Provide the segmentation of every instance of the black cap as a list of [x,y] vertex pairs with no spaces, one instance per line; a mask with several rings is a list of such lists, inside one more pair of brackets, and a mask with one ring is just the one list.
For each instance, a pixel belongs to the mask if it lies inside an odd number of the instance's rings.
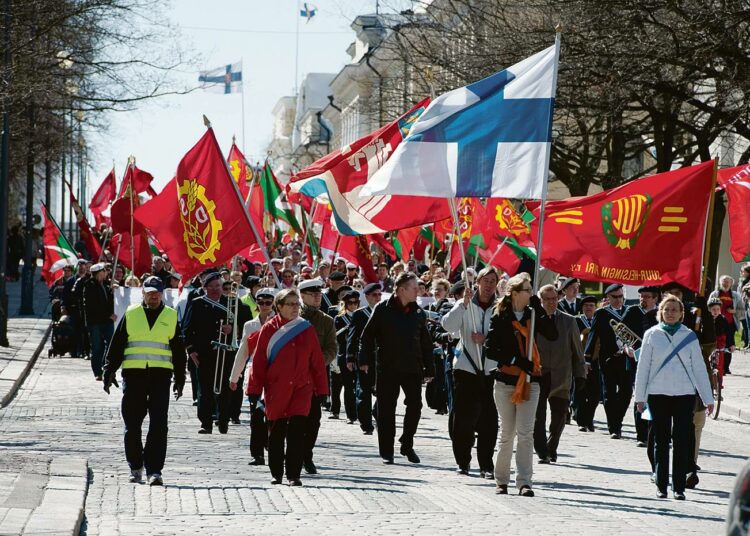
[[606,287],[606,288],[604,292],[605,295],[615,292],[622,289],[623,288],[623,284],[619,283],[614,283]]
[[449,291],[450,295],[454,295],[464,291],[465,289],[465,281],[461,280],[452,285]]
[[333,273],[332,271],[328,277],[329,280],[334,281],[341,281],[345,280],[345,275],[343,272],[335,271]]
[[341,298],[341,300],[346,301],[350,300],[351,299],[355,299],[360,300],[360,295],[359,291],[355,290],[350,290],[346,292],[345,292]]
[[670,292],[668,291],[676,290],[684,293],[685,292],[685,288],[683,286],[676,282],[669,282],[662,285],[661,290],[663,292]]
[[581,306],[587,303],[592,303],[596,305],[598,303],[598,299],[596,297],[592,296],[586,296],[582,297],[581,302],[580,301]]
[[378,283],[370,283],[365,286],[363,290],[365,295],[367,295],[377,290],[381,290],[381,285]]
[[347,292],[352,290],[352,287],[348,285],[342,285],[336,292],[337,300],[341,300],[343,295]]
[[163,282],[159,277],[155,276],[149,276],[143,283],[143,292],[163,292],[164,288]]
[[249,276],[245,281],[245,286],[249,288],[253,288],[253,287],[261,284],[261,280],[259,277],[255,276]]
[[638,289],[639,293],[643,292],[647,292],[655,294],[659,294],[660,290],[657,286],[643,286]]
[[571,285],[575,283],[579,283],[580,282],[578,278],[573,277],[569,277],[562,280],[561,283],[560,290],[564,290]]
[[221,279],[222,277],[220,273],[215,271],[205,275],[202,280],[202,282],[204,287],[214,280]]

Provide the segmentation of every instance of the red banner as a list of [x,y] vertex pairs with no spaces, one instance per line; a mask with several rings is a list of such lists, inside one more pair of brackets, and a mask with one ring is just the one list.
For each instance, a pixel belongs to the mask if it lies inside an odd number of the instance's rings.
[[169,182],[161,193],[138,209],[135,214],[136,219],[149,229],[166,251],[174,268],[187,280],[206,268],[221,265],[231,259],[234,255],[246,252],[255,241],[243,201],[222,155],[212,129],[210,127],[201,139],[183,158],[178,165],[176,176]]
[[730,253],[736,262],[750,261],[750,209],[750,163],[742,166],[718,170],[717,177],[719,188],[726,192],[727,200],[727,209],[729,221],[730,245]]
[[[655,285],[670,282],[677,282],[692,290],[700,289],[703,246],[706,233],[706,220],[713,187],[714,161],[651,176],[629,182],[619,187],[590,196],[550,202],[546,205],[541,265],[561,274],[592,281],[617,282],[632,285]],[[532,236],[536,236],[537,219],[532,226]]]

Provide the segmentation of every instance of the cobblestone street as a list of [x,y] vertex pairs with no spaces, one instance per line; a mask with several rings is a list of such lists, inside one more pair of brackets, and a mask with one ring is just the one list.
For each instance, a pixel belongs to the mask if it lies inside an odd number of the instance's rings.
[[[449,529],[451,533],[583,534],[719,534],[723,529],[728,497],[736,474],[749,453],[750,425],[729,420],[709,421],[704,432],[699,489],[688,491],[686,502],[654,499],[654,486],[650,482],[645,450],[636,447],[630,422],[621,441],[610,440],[602,426],[596,433],[580,433],[575,426],[567,427],[561,442],[559,464],[535,467],[536,499],[494,495],[494,482],[455,475],[446,419],[425,408],[415,446],[423,464],[413,466],[398,456],[394,466],[384,467],[377,456],[376,436],[362,436],[358,427],[324,418],[316,452],[319,476],[303,476],[304,487],[271,486],[268,468],[249,467],[247,416],[226,435],[199,436],[195,410],[188,398],[171,404],[170,440],[163,488],[129,484],[122,444],[122,425],[119,412],[120,390],[108,397],[92,377],[88,360],[40,358],[14,401],[0,412],[0,459],[6,464],[18,459],[44,480],[44,463],[54,456],[73,456],[88,459],[90,478],[82,534],[219,534],[304,532],[423,534]],[[747,355],[740,355],[734,374],[747,374]]]

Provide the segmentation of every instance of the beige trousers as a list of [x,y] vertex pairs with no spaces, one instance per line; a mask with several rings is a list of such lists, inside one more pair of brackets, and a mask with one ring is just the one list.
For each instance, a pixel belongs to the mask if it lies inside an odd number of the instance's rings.
[[511,396],[515,387],[496,381],[494,392],[494,396],[500,420],[499,447],[494,470],[495,481],[499,485],[508,485],[510,480],[510,465],[513,452],[514,437],[518,437],[516,452],[516,474],[515,485],[519,489],[523,486],[531,487],[533,472],[533,433],[537,404],[539,399],[540,387],[538,383],[530,383],[530,399],[518,405],[511,403]]
[[697,463],[699,453],[702,431],[705,425],[707,416],[706,415],[705,409],[695,412],[693,421],[695,430],[695,443],[694,458],[694,462]]

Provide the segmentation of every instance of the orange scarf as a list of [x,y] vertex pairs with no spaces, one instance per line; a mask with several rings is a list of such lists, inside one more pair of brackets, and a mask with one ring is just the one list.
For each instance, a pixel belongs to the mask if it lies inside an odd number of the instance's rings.
[[[511,403],[518,405],[530,399],[530,382],[526,381],[527,374],[521,370],[513,393],[511,396]],[[517,331],[516,335],[522,355],[526,354],[528,348],[525,348],[520,336],[521,334],[525,339],[525,341],[529,342],[529,329],[516,320],[512,320],[512,324]],[[539,353],[536,344],[532,343],[532,356],[533,368],[532,375],[537,376],[541,375],[541,366]]]

